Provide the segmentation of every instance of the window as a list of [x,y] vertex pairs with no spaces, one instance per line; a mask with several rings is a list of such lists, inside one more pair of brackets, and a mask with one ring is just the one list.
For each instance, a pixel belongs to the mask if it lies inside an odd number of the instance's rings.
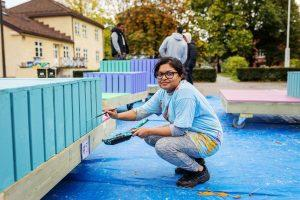
[[80,24],[77,22],[75,22],[75,33],[76,35],[80,35]]
[[99,39],[99,29],[95,29],[95,40],[98,41]]
[[81,56],[81,49],[80,48],[76,48],[75,52],[76,54],[76,58],[80,58]]
[[87,29],[86,25],[82,25],[82,36],[85,38],[87,38]]
[[35,42],[35,57],[42,57],[43,55],[42,46],[42,42],[37,42],[39,41]]
[[83,49],[83,56],[86,61],[88,60],[88,50],[87,49]]
[[57,59],[58,59],[59,55],[58,57],[58,45],[56,44],[54,44],[54,58]]
[[100,60],[100,58],[99,51],[96,51],[96,62],[99,62]]
[[69,58],[69,47],[68,46],[64,46],[63,49],[64,49],[63,54],[64,59],[65,58]]

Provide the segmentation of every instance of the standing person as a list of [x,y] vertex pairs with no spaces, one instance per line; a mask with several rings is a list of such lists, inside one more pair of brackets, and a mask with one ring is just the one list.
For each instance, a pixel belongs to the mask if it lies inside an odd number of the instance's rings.
[[184,40],[183,35],[182,36],[183,29],[182,27],[178,27],[177,30],[178,31],[171,34],[173,35],[171,35],[164,39],[164,40],[159,49],[159,52],[162,57],[172,57],[176,58],[182,62],[180,63],[185,63],[187,58],[187,50],[188,52],[187,44]]
[[184,33],[183,36],[188,45],[188,50],[187,59],[184,65],[186,71],[187,77],[186,76],[187,81],[193,84],[193,80],[192,76],[193,72],[193,68],[194,68],[196,64],[197,54],[197,50],[195,44],[192,40],[192,37],[190,33]]
[[157,91],[151,99],[142,106],[126,112],[118,113],[114,110],[105,110],[111,118],[123,120],[140,120],[153,114],[162,115],[171,124],[166,126],[148,128],[142,127],[133,131],[134,135],[144,139],[144,141],[155,148],[157,154],[163,159],[176,166],[175,173],[183,175],[177,182],[177,186],[188,187],[193,187],[201,183],[208,181],[210,177],[209,173],[204,161],[204,158],[211,156],[217,152],[221,144],[222,138],[222,128],[217,116],[205,97],[192,85],[183,79],[183,65],[177,58],[165,57],[160,60],[156,65],[154,71],[155,76],[161,89]]
[[118,23],[116,27],[111,30],[111,42],[112,56],[116,59],[126,59],[126,56],[129,52],[128,44],[127,43],[124,33],[125,28],[123,23]]

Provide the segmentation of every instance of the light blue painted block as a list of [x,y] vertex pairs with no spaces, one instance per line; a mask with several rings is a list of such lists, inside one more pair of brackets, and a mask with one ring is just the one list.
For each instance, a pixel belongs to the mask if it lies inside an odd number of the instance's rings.
[[73,116],[72,109],[72,92],[71,85],[64,85],[64,113],[65,131],[65,135],[66,147],[72,144],[73,142],[73,123],[72,114]]
[[294,71],[292,72],[288,72],[288,76],[287,87],[288,96],[300,98],[300,72],[298,71]]
[[14,176],[14,168],[13,145],[12,125],[11,118],[11,108],[10,95],[8,94],[1,94],[0,92],[0,128],[1,132],[0,137],[0,167],[1,165],[0,174],[0,192],[7,187],[13,183],[15,179]]
[[53,92],[53,88],[52,87],[48,87],[43,89],[43,100],[44,128],[45,155],[45,159],[47,160],[51,158],[56,152],[55,132],[54,127],[54,104],[53,100],[54,100]]
[[86,128],[86,107],[85,90],[85,82],[80,82],[79,85],[79,98],[80,96],[79,100],[80,112],[80,134],[81,136],[85,135],[87,131]]
[[58,153],[62,151],[66,146],[65,141],[65,132],[64,113],[64,93],[63,86],[61,85],[54,87],[54,105],[55,111],[54,109],[55,115],[55,128],[56,148],[56,153]]
[[91,100],[91,84],[90,82],[86,82],[86,87],[85,91],[86,95],[86,116],[87,128],[87,132],[90,132],[92,129],[92,112],[91,108],[92,110],[91,103],[92,103]]
[[32,161],[32,168],[34,169],[44,162],[45,161],[44,142],[43,120],[43,111],[42,94],[42,90],[40,89],[33,89],[35,90],[31,90],[28,92],[29,100],[29,116],[30,136],[31,155]]
[[79,87],[78,83],[74,83],[73,85],[72,83],[72,97],[73,115],[73,131],[74,141],[78,140],[80,137],[80,121],[79,98]]
[[96,100],[96,85],[95,81],[92,81],[91,84],[91,109],[92,113],[91,111],[92,121],[92,128],[94,129],[97,125],[96,112],[97,114],[96,109],[97,109],[96,104],[97,103]]
[[16,92],[12,94],[13,114],[13,131],[14,145],[15,173],[16,181],[20,179],[24,176],[31,171],[30,145],[29,131],[28,112],[28,100],[26,91],[19,91],[21,92]]

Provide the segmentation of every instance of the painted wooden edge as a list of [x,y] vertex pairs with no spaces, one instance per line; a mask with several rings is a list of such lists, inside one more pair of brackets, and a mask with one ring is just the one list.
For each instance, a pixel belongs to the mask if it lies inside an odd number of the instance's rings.
[[226,108],[226,112],[229,113],[243,113],[260,114],[281,115],[299,115],[300,111],[300,104],[290,103],[233,103],[227,102]]
[[71,145],[58,154],[53,157],[17,182],[12,185],[1,193],[0,194],[0,200],[33,199],[40,199],[46,194],[73,169],[81,162],[81,143],[88,138],[90,139],[90,143],[91,151],[94,150],[101,141],[105,137],[116,128],[116,121],[111,119],[105,122],[104,122],[89,133],[85,135],[79,139]]
[[144,99],[147,98],[149,92],[145,91],[144,92],[132,94],[125,95],[120,97],[116,97],[105,100],[102,100],[102,108],[105,109],[116,108],[125,105],[133,103]]
[[146,86],[148,87],[147,90],[149,94],[155,94],[160,88],[158,85],[156,86]]

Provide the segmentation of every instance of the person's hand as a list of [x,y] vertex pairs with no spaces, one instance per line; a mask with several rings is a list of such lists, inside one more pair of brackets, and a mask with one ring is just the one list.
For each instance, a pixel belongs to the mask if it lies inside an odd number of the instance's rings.
[[105,112],[111,117],[109,118],[118,119],[118,114],[116,109],[108,109],[103,111]]
[[146,136],[150,135],[150,129],[148,128],[141,127],[143,128],[140,128],[132,130],[132,132],[134,136],[137,136],[141,138],[145,138]]

